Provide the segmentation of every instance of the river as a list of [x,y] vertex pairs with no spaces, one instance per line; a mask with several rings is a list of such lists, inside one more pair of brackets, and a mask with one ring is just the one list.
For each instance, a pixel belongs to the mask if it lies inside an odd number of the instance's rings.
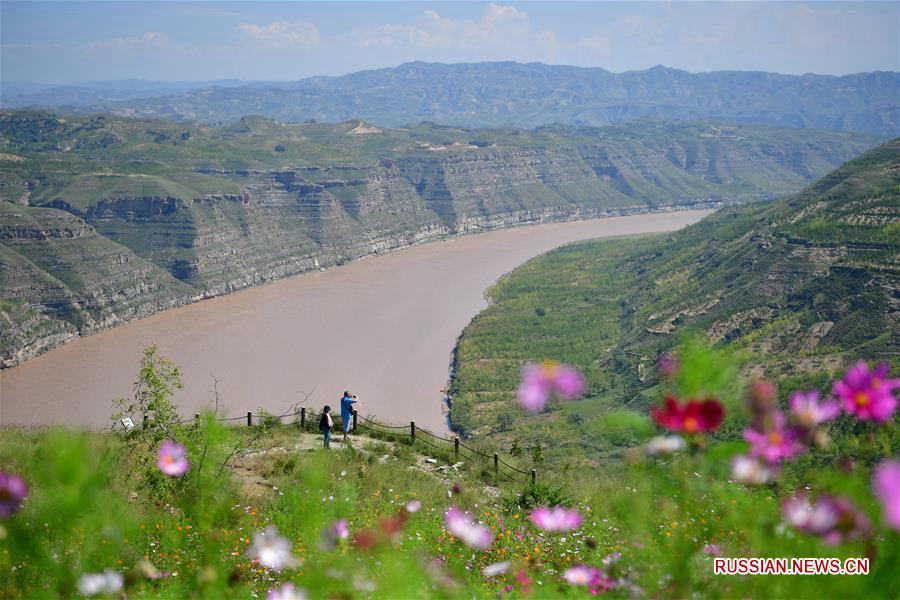
[[143,347],[153,343],[181,369],[184,386],[175,396],[181,414],[189,416],[209,405],[213,378],[217,379],[222,411],[233,417],[262,408],[278,414],[300,400],[317,411],[326,403],[336,408],[343,389],[359,395],[359,412],[389,423],[408,423],[412,420],[439,433],[447,430],[442,400],[455,340],[470,320],[487,305],[484,293],[499,277],[529,259],[568,242],[601,237],[674,230],[699,220],[711,211],[689,211],[535,225],[459,237],[421,245],[318,272],[310,273],[174,309],[66,344],[0,373],[0,424],[108,426],[113,399],[130,395]]

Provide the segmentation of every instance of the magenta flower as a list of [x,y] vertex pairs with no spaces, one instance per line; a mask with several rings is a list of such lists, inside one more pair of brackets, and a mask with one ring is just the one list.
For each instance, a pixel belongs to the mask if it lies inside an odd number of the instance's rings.
[[406,503],[405,508],[408,513],[416,513],[421,509],[422,505],[420,501],[416,500],[413,500]]
[[720,546],[716,544],[706,544],[702,549],[702,553],[714,556],[720,556],[722,553]]
[[893,529],[900,530],[900,460],[885,460],[876,468],[873,479],[873,484],[876,494],[883,505],[883,519],[886,524]]
[[900,379],[886,379],[888,365],[885,361],[878,365],[875,370],[870,370],[865,361],[860,361],[850,367],[842,380],[834,382],[833,391],[842,400],[845,411],[854,414],[859,420],[872,420],[880,422],[886,421],[891,417],[897,406],[897,400],[892,393],[894,389],[900,387]]
[[583,378],[576,369],[568,365],[548,361],[540,364],[527,364],[522,368],[520,385],[517,394],[518,401],[527,410],[534,413],[542,412],[551,394],[555,393],[565,399],[570,399],[581,395],[585,388]]
[[581,526],[582,519],[577,510],[571,509],[567,509],[561,506],[551,509],[544,507],[539,507],[530,513],[530,520],[538,527],[543,530],[553,532],[562,532],[577,529]]
[[790,405],[791,411],[797,422],[802,426],[808,428],[812,428],[822,423],[830,420],[836,417],[840,412],[840,406],[835,401],[819,402],[819,393],[813,389],[806,392],[794,392],[790,397]]
[[489,547],[493,542],[493,535],[491,531],[488,527],[475,523],[470,516],[459,509],[455,507],[450,507],[445,516],[445,525],[448,531],[454,536],[460,539],[469,546],[476,549],[484,549]]
[[266,597],[267,600],[306,600],[307,596],[305,592],[301,589],[297,588],[291,583],[284,583],[283,585],[277,588],[273,588],[268,590]]
[[772,415],[772,428],[764,433],[751,428],[744,428],[744,438],[751,443],[750,457],[761,457],[771,464],[776,464],[785,458],[789,458],[801,452],[803,448],[798,439],[797,433],[792,430],[785,429],[785,417],[780,411],[774,411]]
[[335,548],[340,541],[348,538],[349,534],[348,523],[346,519],[341,519],[332,523],[329,527],[322,531],[321,537],[322,547],[330,550]]
[[0,472],[0,518],[8,518],[18,511],[23,501],[27,496],[28,492],[28,488],[24,480],[18,475]]
[[173,440],[169,439],[161,443],[158,452],[158,468],[167,475],[177,477],[184,475],[189,470],[190,465],[186,455],[186,450],[184,446],[176,443]]

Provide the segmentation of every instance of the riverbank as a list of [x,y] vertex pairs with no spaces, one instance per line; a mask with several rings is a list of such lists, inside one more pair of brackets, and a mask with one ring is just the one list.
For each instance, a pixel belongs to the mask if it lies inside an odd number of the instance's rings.
[[216,378],[226,413],[233,416],[263,408],[275,414],[304,399],[310,407],[335,404],[345,388],[360,395],[360,414],[375,415],[382,421],[402,423],[412,420],[437,432],[448,431],[441,405],[452,349],[461,330],[486,304],[483,292],[501,276],[533,257],[568,242],[599,237],[670,231],[699,220],[710,211],[681,211],[544,224],[455,237],[439,244],[420,244],[406,249],[176,308],[69,343],[0,373],[3,396],[0,419],[3,424],[64,424],[97,427],[108,425],[112,400],[131,395],[133,378],[142,349],[153,342],[182,369],[184,388],[176,397],[181,413],[189,416],[208,405],[210,387]]

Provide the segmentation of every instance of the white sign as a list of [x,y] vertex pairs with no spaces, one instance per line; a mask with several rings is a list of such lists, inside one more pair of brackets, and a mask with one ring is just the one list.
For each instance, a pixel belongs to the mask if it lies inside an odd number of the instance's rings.
[[128,432],[134,428],[134,424],[131,418],[130,417],[126,417],[121,419],[121,423]]

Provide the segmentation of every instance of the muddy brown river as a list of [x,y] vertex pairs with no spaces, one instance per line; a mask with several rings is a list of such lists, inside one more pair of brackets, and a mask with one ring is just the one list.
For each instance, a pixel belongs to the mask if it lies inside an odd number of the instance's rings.
[[461,237],[422,245],[177,308],[69,343],[0,373],[0,424],[60,424],[95,427],[108,426],[113,399],[130,395],[143,347],[153,343],[182,369],[184,388],[175,395],[181,414],[189,416],[209,405],[212,380],[216,377],[223,411],[230,417],[263,408],[277,414],[308,396],[307,405],[317,410],[327,403],[336,408],[343,389],[358,394],[360,414],[375,416],[383,422],[405,424],[412,420],[435,431],[447,431],[442,391],[447,385],[451,352],[462,329],[486,304],[484,292],[501,276],[527,260],[565,243],[592,238],[674,230],[699,220],[711,211],[688,211],[537,225]]

